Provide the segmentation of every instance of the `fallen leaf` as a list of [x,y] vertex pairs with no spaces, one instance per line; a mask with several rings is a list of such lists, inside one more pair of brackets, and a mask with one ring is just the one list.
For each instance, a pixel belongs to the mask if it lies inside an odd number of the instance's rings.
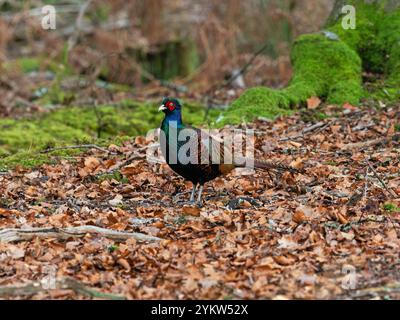
[[121,258],[117,260],[117,263],[123,267],[126,271],[126,272],[130,272],[131,270],[131,269],[130,265],[126,259]]
[[274,256],[273,258],[275,261],[276,262],[281,265],[286,266],[292,265],[295,261],[295,259],[289,256]]
[[123,196],[119,194],[117,195],[113,198],[114,199],[108,201],[108,202],[110,205],[115,207],[121,204],[123,199]]
[[183,209],[183,213],[186,215],[195,216],[199,216],[200,214],[200,208],[199,208],[196,206],[184,206]]
[[317,97],[314,96],[307,99],[307,108],[310,109],[314,109],[318,107],[321,103],[321,100]]

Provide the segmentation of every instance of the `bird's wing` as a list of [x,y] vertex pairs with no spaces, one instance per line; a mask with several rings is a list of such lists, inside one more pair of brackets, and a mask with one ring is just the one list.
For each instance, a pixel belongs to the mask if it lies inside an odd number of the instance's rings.
[[199,138],[198,139],[199,146],[198,150],[200,151],[199,158],[199,164],[205,167],[209,167],[213,164],[219,165],[219,171],[223,174],[228,173],[236,167],[230,150],[226,148],[222,140],[215,137],[202,130],[194,128],[196,131]]

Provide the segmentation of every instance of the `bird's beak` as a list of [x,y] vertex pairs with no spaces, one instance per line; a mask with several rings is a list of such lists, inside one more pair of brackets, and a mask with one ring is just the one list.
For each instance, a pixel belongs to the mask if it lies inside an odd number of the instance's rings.
[[163,111],[167,109],[164,104],[159,107],[158,111]]

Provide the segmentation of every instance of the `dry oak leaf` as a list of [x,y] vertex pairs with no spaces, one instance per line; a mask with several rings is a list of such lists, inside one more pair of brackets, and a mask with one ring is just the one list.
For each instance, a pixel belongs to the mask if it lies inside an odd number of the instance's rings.
[[299,157],[297,158],[295,159],[297,160],[293,160],[290,164],[290,166],[291,166],[297,169],[302,169],[304,165],[303,163],[303,159]]
[[345,102],[347,103],[343,104],[343,109],[350,111],[350,112],[360,110],[355,106],[352,105],[352,104]]
[[10,215],[14,213],[14,214],[18,214],[18,212],[14,210],[4,209],[5,208],[0,208],[0,216],[4,216],[3,217]]
[[186,215],[195,216],[199,216],[200,214],[200,208],[193,206],[184,206],[183,209],[183,213]]
[[100,162],[97,158],[91,157],[87,157],[89,158],[86,158],[84,163],[87,170],[92,171],[96,169],[100,164]]
[[307,99],[307,108],[310,109],[314,109],[318,107],[321,103],[321,100],[317,97],[314,96]]
[[117,263],[123,267],[126,271],[126,272],[130,272],[131,270],[131,269],[130,265],[126,259],[121,258],[117,260]]
[[300,206],[296,208],[295,212],[292,217],[292,219],[295,223],[300,224],[306,221],[308,221],[313,212],[312,208],[306,206],[300,205]]
[[291,265],[295,262],[295,258],[288,256],[274,256],[273,258],[275,261],[277,263],[284,266],[287,266]]

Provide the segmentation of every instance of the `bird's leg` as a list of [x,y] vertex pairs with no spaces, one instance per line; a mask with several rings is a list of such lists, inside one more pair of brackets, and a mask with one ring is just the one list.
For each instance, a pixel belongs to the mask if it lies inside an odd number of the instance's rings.
[[193,203],[195,202],[195,194],[197,185],[195,184],[193,184],[193,187],[190,198],[190,202]]
[[198,193],[197,204],[198,206],[202,206],[202,199],[203,185],[200,185],[199,191]]

